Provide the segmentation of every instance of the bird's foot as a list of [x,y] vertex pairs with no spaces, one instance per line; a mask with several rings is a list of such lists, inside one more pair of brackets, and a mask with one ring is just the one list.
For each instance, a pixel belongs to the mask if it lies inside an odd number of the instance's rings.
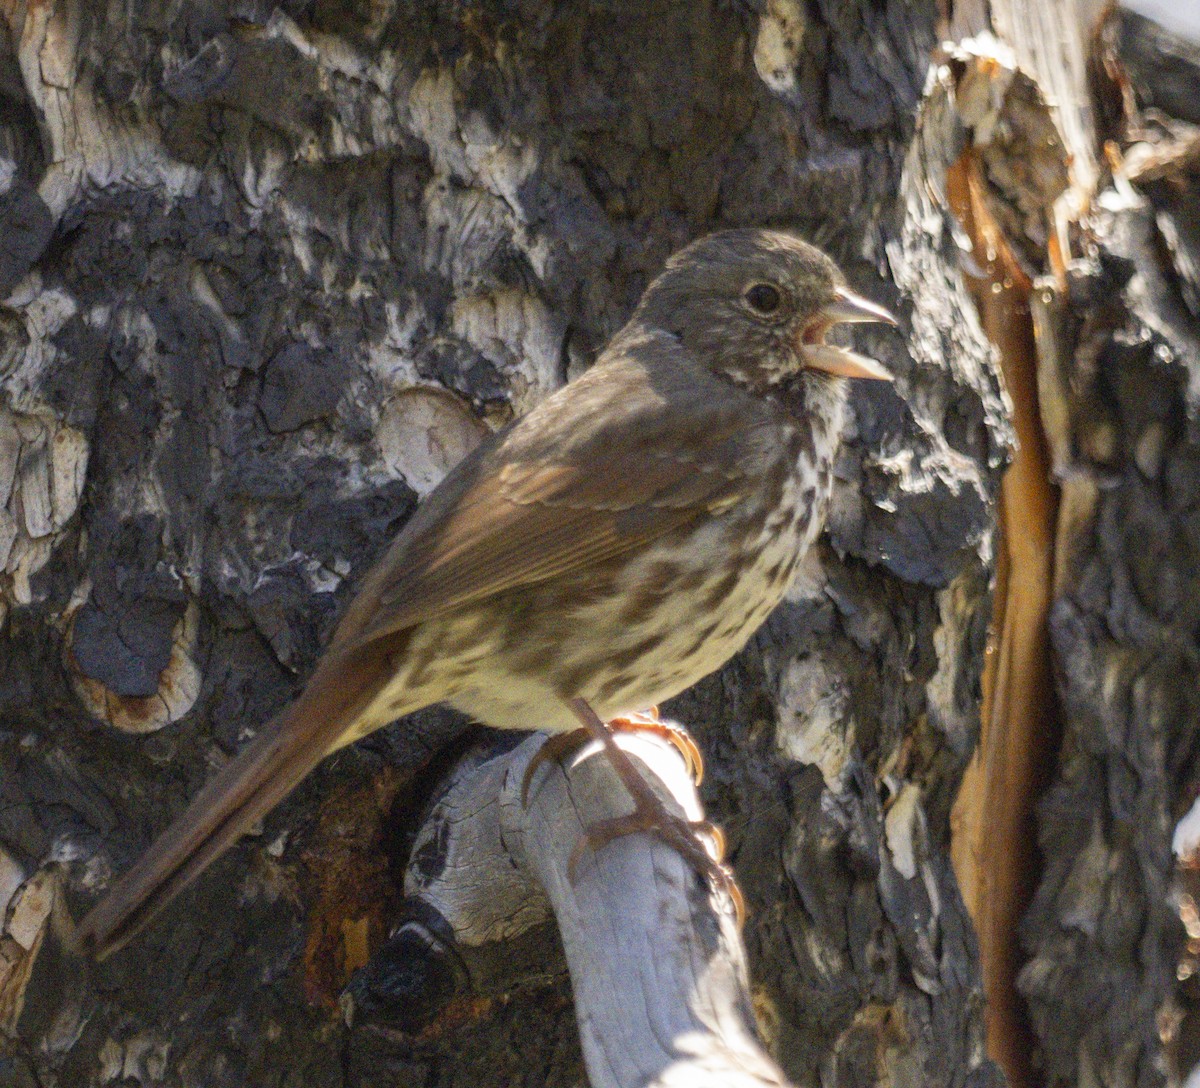
[[[695,785],[701,785],[704,772],[703,758],[697,745],[684,728],[676,723],[662,720],[656,706],[648,710],[613,719],[606,724],[609,732],[650,733],[669,741],[679,752]],[[553,734],[537,751],[528,764],[522,780],[521,795],[522,806],[527,806],[529,788],[536,770],[547,761],[561,762],[573,755],[594,738],[591,730],[582,728],[568,733]]]
[[707,821],[690,821],[671,814],[658,798],[657,811],[639,807],[629,814],[598,822],[589,826],[574,848],[568,864],[568,877],[574,882],[578,863],[585,849],[596,851],[618,838],[635,833],[650,834],[674,849],[715,888],[727,894],[733,903],[739,928],[744,925],[746,914],[744,898],[728,865],[723,864],[726,838],[717,826]]
[[607,725],[612,732],[650,733],[669,741],[679,751],[685,762],[689,775],[697,787],[703,782],[704,765],[701,753],[696,743],[682,726],[674,722],[661,719],[657,707],[652,707],[647,710],[610,720]]
[[[745,918],[744,899],[728,867],[721,863],[724,853],[724,836],[715,826],[705,821],[688,821],[670,812],[625,751],[618,746],[612,734],[584,699],[574,699],[569,705],[591,736],[602,743],[611,766],[634,801],[634,811],[628,815],[599,822],[589,827],[573,851],[568,868],[571,879],[584,846],[595,850],[619,837],[638,832],[650,834],[674,848],[718,889],[725,891],[733,901],[740,928]],[[706,849],[700,838],[701,833],[713,841],[714,853]]]

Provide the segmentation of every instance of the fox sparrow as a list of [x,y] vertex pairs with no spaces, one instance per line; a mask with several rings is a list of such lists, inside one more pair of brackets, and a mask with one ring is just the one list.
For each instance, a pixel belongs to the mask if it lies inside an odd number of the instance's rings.
[[[418,708],[442,701],[493,727],[564,732],[636,711],[669,698],[716,669],[740,649],[781,598],[801,557],[817,535],[828,501],[848,378],[889,379],[880,363],[826,342],[826,331],[838,322],[895,321],[885,310],[849,292],[831,259],[788,233],[746,228],[709,235],[673,255],[591,369],[466,457],[425,501],[365,580],[302,694],[216,776],[80,925],[80,942],[99,956],[115,950],[285,796],[325,755]],[[625,768],[618,768],[643,817],[653,802]]]

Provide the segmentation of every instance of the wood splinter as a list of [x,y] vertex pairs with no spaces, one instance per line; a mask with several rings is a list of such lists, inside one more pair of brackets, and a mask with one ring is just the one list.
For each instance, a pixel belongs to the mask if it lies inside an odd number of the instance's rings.
[[[593,1088],[758,1088],[788,1084],[759,1039],[753,1015],[744,950],[733,903],[660,838],[640,833],[619,836],[580,857],[572,877],[571,857],[590,827],[626,815],[630,800],[608,760],[592,758],[602,750],[598,742],[588,743],[561,761],[543,760],[531,777],[525,804],[521,796],[527,768],[548,738],[537,734],[504,754],[474,753],[459,763],[419,831],[405,875],[407,919],[392,935],[405,983],[441,1007],[426,1010],[425,1027],[458,999],[501,992],[562,971],[546,952],[555,944],[541,928],[552,922],[559,930],[572,983],[588,1076]],[[672,813],[688,821],[701,821],[704,812],[679,748],[662,735],[621,733],[616,738]],[[373,961],[347,989],[347,1012],[357,1016],[378,997],[382,971]],[[411,1016],[412,990],[401,996]],[[381,986],[397,996],[395,980]]]

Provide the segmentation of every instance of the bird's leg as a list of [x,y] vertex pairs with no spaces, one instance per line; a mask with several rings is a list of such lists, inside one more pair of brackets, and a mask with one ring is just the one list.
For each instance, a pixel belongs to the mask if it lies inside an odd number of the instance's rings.
[[[588,734],[602,744],[611,765],[634,801],[634,811],[627,815],[599,822],[590,826],[571,856],[567,872],[572,879],[584,846],[595,850],[624,835],[640,832],[652,835],[678,851],[680,855],[718,888],[724,890],[733,901],[740,926],[746,917],[744,900],[729,868],[721,863],[724,851],[724,835],[708,821],[688,821],[670,812],[639,771],[627,753],[616,744],[612,734],[583,698],[570,700],[569,706],[583,724]],[[709,837],[713,844],[713,853],[705,847],[699,836]]]

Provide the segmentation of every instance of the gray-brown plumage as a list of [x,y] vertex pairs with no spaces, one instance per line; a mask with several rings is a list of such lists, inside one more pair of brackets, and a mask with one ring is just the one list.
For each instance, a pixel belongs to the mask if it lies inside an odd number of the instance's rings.
[[713,234],[676,253],[645,293],[632,317],[589,371],[467,457],[426,500],[366,579],[302,694],[220,772],[80,925],[81,941],[101,956],[117,948],[290,791],[326,754],[420,707],[443,701],[494,727],[565,732],[580,725],[569,704],[580,697],[604,720],[664,701],[717,668],[742,646],[779,600],[819,528],[830,492],[831,464],[841,430],[846,377],[888,378],[879,363],[824,343],[825,330],[839,321],[893,321],[886,311],[850,294],[829,258],[792,236],[762,229]]

